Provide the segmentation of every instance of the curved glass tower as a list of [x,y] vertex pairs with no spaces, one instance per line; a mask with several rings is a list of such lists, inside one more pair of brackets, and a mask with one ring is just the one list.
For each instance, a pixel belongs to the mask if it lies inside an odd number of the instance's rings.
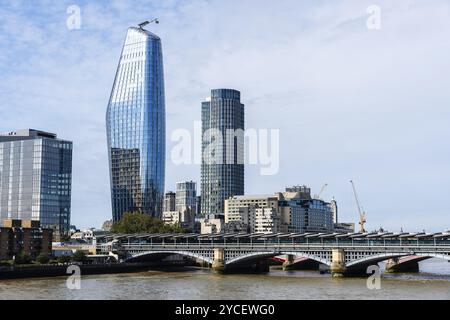
[[114,222],[120,220],[124,213],[137,211],[157,217],[161,216],[164,189],[165,169],[165,104],[162,47],[160,38],[145,29],[132,27],[128,30],[115,78],[108,106],[106,118],[111,186],[112,209]]

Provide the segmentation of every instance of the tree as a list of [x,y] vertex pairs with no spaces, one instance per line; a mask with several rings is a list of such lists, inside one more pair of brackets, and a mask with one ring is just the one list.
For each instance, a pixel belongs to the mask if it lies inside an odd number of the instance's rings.
[[78,262],[84,263],[87,259],[87,256],[85,252],[83,251],[77,250],[74,254],[72,258],[73,261]]
[[37,262],[41,264],[48,264],[50,260],[49,256],[46,254],[45,253],[41,253],[36,259]]
[[23,251],[22,251],[17,255],[16,255],[15,259],[15,263],[18,264],[30,264],[32,261],[31,257]]
[[59,257],[58,255],[57,261],[58,263],[62,263],[63,264],[67,263],[71,261],[71,257],[64,255],[60,255]]
[[150,233],[184,233],[185,231],[179,226],[166,225],[161,219],[155,218],[149,215],[140,213],[139,211],[134,213],[125,213],[120,221],[115,222],[112,227],[112,232],[117,233],[123,233],[127,234],[147,232]]

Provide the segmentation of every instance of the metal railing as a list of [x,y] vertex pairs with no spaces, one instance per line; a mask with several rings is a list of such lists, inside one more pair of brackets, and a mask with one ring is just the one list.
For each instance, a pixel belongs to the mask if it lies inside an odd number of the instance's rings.
[[439,251],[450,252],[450,245],[413,245],[409,244],[371,245],[370,246],[361,244],[342,243],[330,245],[328,244],[296,244],[282,243],[278,244],[268,243],[264,244],[256,243],[251,244],[221,243],[158,243],[156,244],[122,244],[120,249],[128,251],[146,251],[169,250],[210,250],[218,248],[222,248],[228,250],[244,250],[248,251],[263,250],[286,251],[287,249],[292,250],[331,250],[337,248],[341,249],[365,251],[418,251],[423,252],[429,251],[434,252]]

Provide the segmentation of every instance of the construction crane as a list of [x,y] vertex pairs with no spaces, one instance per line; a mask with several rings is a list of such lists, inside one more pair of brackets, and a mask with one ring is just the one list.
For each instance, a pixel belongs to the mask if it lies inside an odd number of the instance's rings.
[[156,18],[150,21],[145,21],[139,24],[138,25],[141,30],[144,30],[144,27],[147,25],[152,23],[159,24],[159,20],[160,19]]
[[320,199],[321,196],[328,185],[326,182],[322,187],[319,193],[320,194],[315,195],[314,199],[315,198],[316,199]]
[[361,233],[365,233],[366,232],[365,227],[366,219],[366,215],[362,208],[361,208],[357,194],[355,186],[353,180],[350,180],[350,182],[352,186],[353,191],[357,206],[359,214],[359,219],[360,231]]

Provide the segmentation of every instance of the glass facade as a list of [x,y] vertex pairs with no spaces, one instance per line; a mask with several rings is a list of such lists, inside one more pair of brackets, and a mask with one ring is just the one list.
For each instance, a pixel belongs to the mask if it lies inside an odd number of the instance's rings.
[[[202,103],[202,132],[204,138],[202,142],[202,152],[203,156],[201,170],[201,211],[202,215],[216,214],[224,214],[224,201],[230,197],[244,194],[244,139],[243,130],[245,129],[244,122],[244,106],[240,101],[240,91],[229,89],[216,89],[211,91],[211,100]],[[223,144],[210,153],[206,151],[209,147],[218,137],[212,132],[221,133]],[[236,134],[231,142],[227,133],[232,129]],[[210,157],[220,161],[211,160]]]
[[164,192],[165,166],[165,104],[162,48],[160,38],[146,30],[132,27],[128,29],[108,106],[106,118],[110,172],[113,221],[119,221],[124,213],[137,211],[157,217],[161,217]]
[[180,212],[186,207],[189,207],[194,215],[197,211],[197,200],[196,183],[192,181],[181,182],[177,183],[176,188],[176,210]]
[[34,130],[24,130],[0,136],[0,225],[6,219],[29,220],[40,221],[41,226],[45,228],[53,228],[56,241],[63,235],[68,235],[70,225],[71,203],[72,157],[72,142],[56,139],[56,135]]
[[279,201],[280,207],[290,207],[290,220],[287,232],[303,233],[304,232],[332,232],[334,227],[333,220],[333,214],[331,204],[318,199],[300,200],[295,199],[293,200],[285,200]]

